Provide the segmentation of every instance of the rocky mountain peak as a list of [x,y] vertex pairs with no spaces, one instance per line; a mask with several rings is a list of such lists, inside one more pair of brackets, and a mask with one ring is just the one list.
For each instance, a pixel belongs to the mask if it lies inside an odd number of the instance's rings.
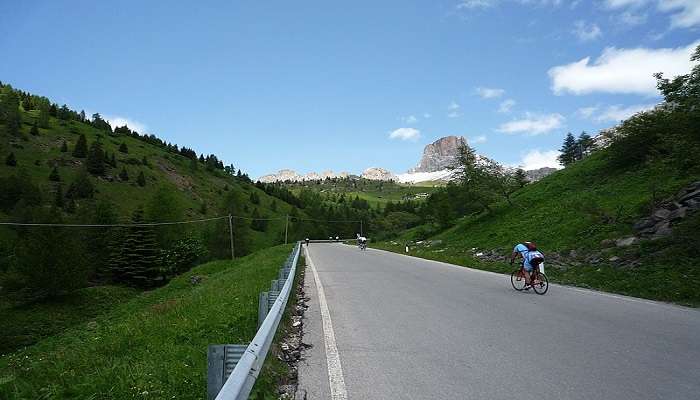
[[418,165],[414,168],[408,171],[409,173],[430,172],[434,172],[444,170],[452,164],[456,155],[458,154],[458,150],[461,145],[466,145],[466,140],[460,136],[447,136],[439,139],[432,143],[425,146],[422,157]]
[[363,171],[361,178],[372,180],[379,180],[383,181],[396,180],[397,177],[389,171],[383,168],[371,167]]

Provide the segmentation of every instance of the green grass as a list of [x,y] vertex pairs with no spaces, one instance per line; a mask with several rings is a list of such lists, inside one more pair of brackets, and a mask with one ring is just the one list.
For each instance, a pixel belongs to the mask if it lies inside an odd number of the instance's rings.
[[[0,398],[5,399],[126,399],[143,398],[166,399],[202,399],[206,392],[206,352],[208,344],[225,343],[247,343],[256,332],[258,293],[266,289],[291,250],[291,244],[266,249],[233,261],[217,261],[204,264],[173,280],[166,286],[137,296],[89,322],[80,324],[58,335],[47,338],[28,348],[0,357]],[[189,278],[195,274],[204,278],[200,284],[192,285]]]
[[100,286],[84,288],[63,296],[23,305],[11,306],[0,309],[0,355],[9,353],[22,347],[31,345],[43,338],[58,334],[73,326],[87,322],[110,310],[119,304],[137,295],[138,291],[134,289],[115,286]]

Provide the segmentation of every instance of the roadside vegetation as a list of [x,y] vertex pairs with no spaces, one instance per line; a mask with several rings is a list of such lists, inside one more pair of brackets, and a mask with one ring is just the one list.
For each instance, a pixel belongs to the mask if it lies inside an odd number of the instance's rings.
[[165,286],[136,296],[123,302],[107,313],[73,327],[61,334],[47,338],[28,348],[0,357],[0,399],[53,398],[87,399],[92,398],[158,398],[201,399],[206,395],[207,345],[219,343],[247,343],[256,332],[258,293],[267,288],[293,247],[284,245],[266,249],[233,261],[215,261],[197,267],[173,280]]

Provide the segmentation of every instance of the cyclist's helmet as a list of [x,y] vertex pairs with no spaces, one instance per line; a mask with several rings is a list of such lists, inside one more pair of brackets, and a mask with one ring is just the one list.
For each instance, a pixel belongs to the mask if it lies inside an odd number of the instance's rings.
[[537,250],[537,247],[535,243],[533,242],[529,242],[529,241],[524,243],[528,250],[532,251]]

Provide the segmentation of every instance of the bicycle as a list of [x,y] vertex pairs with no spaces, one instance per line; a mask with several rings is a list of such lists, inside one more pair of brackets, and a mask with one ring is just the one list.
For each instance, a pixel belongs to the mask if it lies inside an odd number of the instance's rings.
[[367,248],[367,243],[365,242],[360,242],[359,245],[359,249],[362,250],[366,250]]
[[[542,272],[541,272],[539,267],[534,268],[530,276],[530,287],[539,295],[544,295],[548,289],[548,280],[546,275]],[[526,290],[525,272],[526,273],[522,262],[519,267],[511,273],[511,284],[516,291],[521,291]]]

